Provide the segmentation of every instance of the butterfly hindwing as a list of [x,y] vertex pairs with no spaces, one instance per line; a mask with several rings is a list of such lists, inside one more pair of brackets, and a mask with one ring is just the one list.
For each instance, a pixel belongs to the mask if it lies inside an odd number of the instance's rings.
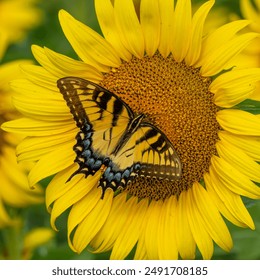
[[79,168],[70,178],[79,173],[84,173],[86,176],[95,174],[100,169],[102,173],[99,183],[104,193],[107,188],[112,188],[114,191],[124,187],[137,176],[142,176],[161,179],[175,180],[181,177],[181,162],[174,148],[171,143],[162,131],[150,123],[143,121],[145,117],[143,114],[135,116],[130,107],[115,95],[111,92],[100,86],[86,80],[74,77],[66,77],[58,80],[57,84],[70,110],[77,125],[80,130],[76,137],[76,145],[73,147],[76,154],[75,162],[79,163]]
[[141,123],[140,127],[134,132],[128,140],[123,149],[120,150],[117,154],[112,156],[112,160],[101,178],[100,183],[103,189],[110,187],[114,190],[121,188],[125,188],[130,181],[133,181],[136,176],[140,176],[165,180],[173,181],[181,177],[181,163],[177,154],[172,145],[165,135],[162,132],[152,125],[148,123]]
[[181,177],[181,163],[179,157],[170,141],[168,139],[162,132],[150,123],[143,123],[139,129],[139,135],[135,156],[135,160],[140,162],[142,166],[140,173],[141,176],[149,177],[154,178],[165,179],[173,181]]
[[132,164],[138,164],[140,167],[139,175],[152,178],[155,177],[159,179],[165,179],[173,181],[181,177],[181,163],[179,158],[176,152],[171,143],[165,135],[153,125],[149,123],[141,123],[140,127],[132,134],[127,143],[113,159],[114,164],[116,164],[122,171]]

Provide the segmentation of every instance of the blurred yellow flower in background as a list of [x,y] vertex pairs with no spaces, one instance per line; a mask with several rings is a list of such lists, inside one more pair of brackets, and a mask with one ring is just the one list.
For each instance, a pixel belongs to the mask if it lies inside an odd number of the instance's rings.
[[[251,21],[251,22],[248,27],[249,30],[256,32],[259,34],[259,36],[252,41],[252,42],[245,50],[241,55],[240,61],[241,61],[240,67],[260,67],[260,2],[259,0],[252,0],[254,1],[246,0],[240,0],[240,2],[241,12],[245,19],[247,19]],[[260,101],[260,82],[258,82],[255,90],[250,96],[252,99]]]
[[18,41],[23,39],[29,29],[31,29],[41,22],[42,14],[40,10],[33,5],[40,0],[0,0],[0,59],[1,59],[7,48],[10,44]]
[[[37,244],[32,245],[32,238],[26,238],[25,247],[19,243],[23,238],[24,232],[23,228],[24,224],[23,218],[20,214],[20,209],[44,202],[44,190],[37,184],[31,188],[29,187],[27,175],[33,163],[17,163],[16,151],[15,150],[17,145],[24,137],[20,135],[12,133],[7,133],[0,128],[0,220],[0,233],[3,235],[1,240],[5,243],[1,246],[0,258],[29,258],[34,248],[52,238],[53,234],[52,230],[47,228],[43,229],[39,229],[39,232],[45,233],[45,237],[37,236]],[[1,62],[7,48],[10,44],[22,39],[25,35],[25,31],[33,27],[40,22],[42,13],[32,5],[37,1],[33,0],[0,0],[0,60]],[[13,91],[10,87],[11,80],[23,77],[20,68],[21,64],[33,64],[28,60],[16,60],[0,64],[0,124],[6,121],[18,118],[20,115],[13,105],[12,100]]]
[[54,236],[54,231],[48,228],[41,227],[43,228],[35,228],[28,232],[24,237],[22,251],[22,258],[25,259],[30,259],[34,250],[40,246],[50,241]]
[[[35,190],[30,188],[28,182],[27,175],[29,168],[27,163],[18,164],[15,151],[17,145],[22,139],[21,135],[7,133],[0,129],[0,176],[1,180],[0,197],[0,227],[2,227],[13,223],[12,218],[7,213],[4,208],[4,205],[8,205],[14,207],[25,207],[32,204],[41,203],[44,201],[43,191],[39,186],[35,186]],[[26,64],[31,63],[28,61],[13,61],[0,66],[0,75],[1,79],[0,84],[0,123],[19,117],[19,113],[14,109],[12,102],[12,91],[9,84],[12,79],[22,77],[20,65],[25,63]]]

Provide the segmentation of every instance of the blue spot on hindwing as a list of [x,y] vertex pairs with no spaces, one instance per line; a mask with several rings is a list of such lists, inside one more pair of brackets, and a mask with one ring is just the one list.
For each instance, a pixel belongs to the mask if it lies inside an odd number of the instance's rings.
[[84,138],[84,139],[88,139],[92,137],[91,136],[94,134],[91,132],[87,132],[89,133],[85,133]]
[[93,169],[93,166],[95,162],[95,159],[94,158],[91,158],[87,159],[87,160],[85,164],[88,166]]
[[86,121],[76,137],[76,143],[73,148],[76,153],[76,157],[75,162],[79,163],[79,169],[71,175],[70,179],[75,175],[81,173],[85,174],[85,178],[90,175],[94,175],[97,171],[101,169],[101,176],[99,181],[99,185],[102,189],[102,199],[106,190],[106,189],[110,188],[114,191],[121,190],[125,188],[130,181],[134,180],[138,173],[141,168],[141,163],[136,163],[122,170],[116,163],[111,160],[111,158],[103,154],[100,150],[96,149],[92,139],[94,132],[91,125]]
[[100,169],[102,165],[107,166],[108,166],[110,159],[107,157],[103,156],[99,153],[93,149],[92,135],[93,135],[92,125],[87,122],[87,120],[86,120],[81,130],[76,136],[76,141],[77,141],[73,148],[73,149],[76,153],[76,157],[75,160],[79,165],[79,169],[71,175],[70,179],[75,175],[81,173],[85,174],[85,178],[89,175],[93,175]]
[[141,163],[136,163],[133,165],[123,170],[117,170],[119,169],[117,165],[116,165],[111,161],[110,161],[108,166],[104,172],[100,179],[99,186],[103,187],[102,188],[102,197],[103,197],[106,190],[106,189],[110,188],[114,191],[120,190],[125,188],[129,182],[134,180],[134,178],[138,175],[138,171],[139,171],[141,167]]
[[91,143],[91,142],[88,138],[87,140],[83,140],[83,145],[85,149],[88,149],[90,147]]
[[95,169],[99,169],[101,167],[102,163],[102,161],[100,160],[96,160],[96,161],[93,167]]
[[82,156],[86,159],[90,158],[92,154],[92,152],[88,149],[86,150],[84,150],[81,155]]
[[130,176],[131,172],[129,169],[127,169],[123,172],[122,177],[123,178],[128,178]]
[[84,129],[83,133],[84,132],[90,131],[92,127],[87,121],[87,119],[84,124],[83,131]]
[[122,174],[119,172],[118,172],[114,175],[114,179],[119,183],[121,180]]

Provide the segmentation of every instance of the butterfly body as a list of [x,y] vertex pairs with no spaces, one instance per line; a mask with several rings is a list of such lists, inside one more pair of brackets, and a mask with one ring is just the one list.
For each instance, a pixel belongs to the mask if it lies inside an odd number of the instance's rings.
[[151,123],[147,119],[144,113],[135,115],[129,106],[113,93],[102,87],[86,80],[74,77],[66,77],[57,81],[58,87],[63,96],[80,131],[77,133],[74,149],[76,156],[75,162],[79,164],[79,168],[69,179],[78,173],[82,173],[86,176],[93,175],[100,170],[101,176],[98,185],[102,187],[103,195],[107,188],[111,188],[115,191],[119,189],[123,189],[138,176],[142,176],[173,181],[181,177],[181,162],[174,148],[164,133]]

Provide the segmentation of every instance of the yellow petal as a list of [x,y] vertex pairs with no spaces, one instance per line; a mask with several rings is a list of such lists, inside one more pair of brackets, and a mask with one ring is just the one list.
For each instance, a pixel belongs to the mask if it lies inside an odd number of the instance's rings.
[[227,227],[216,207],[211,198],[205,189],[198,183],[194,183],[192,188],[194,200],[196,201],[196,205],[200,214],[205,228],[208,232],[212,238],[222,249],[226,251],[230,251],[233,245],[231,237]]
[[127,193],[124,192],[119,194],[113,198],[113,203],[108,217],[105,224],[97,234],[90,244],[94,248],[94,252],[97,253],[106,251],[111,250],[116,240],[125,226],[127,222],[129,215],[131,215],[133,204],[136,204],[136,201],[134,199],[126,200]]
[[7,63],[1,64],[0,71],[0,75],[1,79],[0,84],[1,89],[3,92],[9,90],[10,77],[12,77],[16,79],[18,79],[22,77],[22,73],[20,67],[21,65],[28,64],[32,64],[32,61],[28,60],[16,60]]
[[223,70],[224,69],[226,69],[226,67],[232,58],[234,58],[237,54],[241,53],[250,42],[257,37],[257,33],[248,33],[239,36],[229,41],[221,46],[217,49],[213,50],[213,52],[209,54],[208,55],[203,64],[201,68],[201,74],[204,76],[212,76],[217,74]]
[[140,229],[140,234],[136,248],[135,254],[134,256],[134,260],[147,260],[148,258],[147,252],[145,239],[146,233],[146,229],[148,221],[147,219],[144,219]]
[[223,129],[235,134],[245,135],[252,136],[260,136],[260,120],[257,116],[245,111],[233,109],[225,109],[227,110],[222,110],[217,112],[217,117],[216,115],[217,120]]
[[55,52],[47,48],[43,48],[33,45],[32,50],[34,56],[41,65],[51,73],[58,78],[69,76],[81,77],[85,79],[90,80],[94,82],[99,82],[104,76],[96,68],[81,61],[75,60],[64,55]]
[[235,69],[222,74],[215,79],[214,79],[210,85],[209,89],[211,92],[216,94],[219,89],[224,88],[239,87],[247,85],[249,85],[256,82],[260,80],[260,69],[258,68],[251,68],[247,69]]
[[70,236],[74,233],[73,232],[76,228],[88,215],[96,206],[99,200],[100,200],[101,194],[100,190],[95,187],[97,184],[97,180],[93,180],[83,179],[80,181],[86,181],[83,183],[87,184],[87,188],[88,192],[83,194],[81,194],[81,198],[78,202],[74,202],[70,211],[68,219],[68,233],[67,231],[69,246],[74,250],[75,250],[71,241],[71,240]]
[[141,1],[140,12],[140,20],[144,38],[145,45],[145,49],[146,53],[150,56],[153,56],[157,49],[159,44],[160,34],[160,18],[159,5],[158,0],[143,0]]
[[54,76],[45,69],[43,67],[34,65],[22,65],[21,67],[23,71],[23,72],[30,81],[34,84],[38,85],[44,89],[50,90],[56,92],[58,95],[57,82],[57,77]]
[[173,37],[172,54],[174,58],[177,62],[181,62],[185,57],[188,51],[189,45],[190,47],[191,33],[191,1],[189,0],[184,0],[182,1],[177,1],[174,12],[173,20],[172,37]]
[[[82,175],[78,175],[73,177],[70,181],[66,181],[64,185],[59,185],[59,188],[63,187],[68,191],[64,192],[59,190],[59,196],[54,202],[52,208],[48,208],[51,210],[51,226],[56,230],[55,222],[58,217],[66,210],[85,197],[93,188],[97,186],[98,181],[101,175],[97,173],[92,177],[88,177],[87,179]],[[49,197],[47,206],[50,202],[54,200],[55,196],[51,197],[49,193]],[[95,190],[100,194],[102,193],[98,190]],[[72,174],[67,174],[68,177]]]
[[214,97],[214,102],[217,106],[225,108],[230,108],[234,106],[247,99],[254,90],[254,85],[250,84],[252,85],[242,87],[226,88],[219,89],[217,93]]
[[[56,106],[61,108],[62,111],[64,109],[63,105],[65,104],[64,100],[62,96],[58,90],[56,83],[56,79],[52,81],[56,84],[55,85],[51,84],[52,89],[47,88],[42,85],[37,85],[30,81],[26,79],[18,79],[10,82],[10,84],[13,90],[21,94],[27,98],[32,97],[36,98],[40,98],[44,100],[49,100],[53,102],[53,103],[57,102]],[[60,108],[55,109],[59,112]],[[69,114],[69,109],[68,112]]]
[[107,190],[103,199],[100,199],[96,205],[92,210],[77,227],[75,233],[73,237],[73,246],[75,250],[79,253],[83,251],[83,249],[87,246],[97,233],[103,225],[105,222],[110,211],[113,199],[113,194],[114,194],[112,190]]
[[159,220],[158,233],[159,240],[158,238],[158,253],[159,259],[164,260],[171,260],[178,259],[178,252],[176,238],[176,234],[175,234],[177,226],[176,223],[176,218],[175,220],[176,214],[177,200],[175,196],[172,196],[168,199],[167,199],[163,202],[160,216]]
[[213,156],[211,160],[212,165],[221,180],[226,183],[226,185],[229,189],[235,193],[254,199],[259,199],[260,197],[260,188],[253,183],[248,177],[240,172],[232,165],[227,162],[222,158],[217,157]]
[[60,72],[57,68],[56,70],[55,68],[46,56],[45,51],[44,53],[44,48],[40,47],[36,45],[32,45],[31,49],[33,54],[35,58],[41,66],[42,66],[55,77],[58,79],[61,73]]
[[111,254],[110,259],[124,259],[130,252],[137,242],[139,238],[141,230],[141,226],[145,217],[146,212],[148,207],[148,202],[145,198],[138,203],[137,203],[137,198],[131,198],[129,199],[134,199],[136,201],[133,205],[132,209],[131,214],[128,218],[124,228],[118,237],[113,247],[112,253]]
[[75,181],[78,182],[82,177],[83,179],[84,175],[80,175],[74,176],[69,182],[68,180],[71,175],[78,169],[78,164],[74,163],[74,164],[67,168],[61,171],[53,177],[46,190],[46,206],[48,211],[51,212],[51,206],[55,200],[56,200],[66,193],[75,185]]
[[32,186],[41,180],[62,170],[68,167],[73,164],[75,158],[75,154],[73,150],[74,140],[73,141],[65,143],[66,144],[61,145],[51,152],[41,157],[41,158],[30,171],[28,178],[30,186]]
[[200,58],[194,66],[199,67],[203,65],[208,58],[209,55],[216,50],[227,43],[233,38],[234,38],[235,34],[249,24],[249,20],[241,20],[237,21],[234,21],[230,23],[225,24],[218,28],[203,40],[202,50]]
[[65,101],[61,101],[55,102],[52,100],[46,99],[42,100],[39,96],[36,95],[28,97],[21,94],[13,94],[13,102],[16,108],[25,116],[30,118],[35,119],[50,121],[67,121],[71,119],[71,114],[70,116],[68,108],[66,105]]
[[42,227],[43,228],[35,228],[27,233],[24,238],[24,244],[23,249],[26,250],[32,250],[48,242],[54,237],[54,233],[51,229]]
[[159,46],[158,48],[163,57],[165,58],[169,55],[171,51],[171,47],[173,44],[172,32],[173,20],[173,12],[174,8],[173,5],[174,1],[170,0],[159,0],[159,7],[161,26],[161,30],[160,35]]
[[176,238],[178,250],[180,255],[182,259],[195,259],[195,254],[196,246],[195,242],[190,226],[188,219],[188,208],[186,199],[186,195],[181,193],[179,197],[177,206],[176,211]]
[[65,133],[71,130],[75,129],[75,124],[71,122],[72,123],[67,123],[63,121],[59,122],[50,122],[35,120],[27,118],[22,118],[13,121],[9,121],[2,124],[1,128],[6,131],[11,132],[23,134],[29,136],[47,136],[53,134],[58,134]]
[[[2,170],[0,170],[1,180],[1,193],[0,195],[2,200],[8,205],[14,207],[28,207],[29,205],[42,203],[44,202],[44,198],[42,189],[37,186],[37,187],[33,189],[29,187],[27,178],[25,173],[18,169],[13,167],[10,173],[13,173],[8,175],[6,171],[6,167],[1,161],[1,166]],[[12,165],[8,165],[9,170]],[[18,181],[18,184],[15,182]]]
[[129,51],[125,48],[121,41],[119,34],[119,31],[116,25],[113,6],[110,0],[96,0],[95,3],[95,8],[99,24],[103,34],[105,38],[114,48],[117,52],[118,54],[123,60],[128,61],[130,60],[132,56]]
[[65,144],[68,141],[73,141],[74,138],[75,140],[75,136],[77,133],[77,129],[72,130],[66,133],[66,137],[65,139],[64,134],[57,134],[46,136],[34,137],[30,137],[26,138],[18,145],[16,150],[17,152],[18,161],[28,160],[31,161],[37,161],[43,156],[51,152],[57,148],[57,146]]
[[142,58],[144,54],[144,38],[141,26],[136,13],[132,0],[115,0],[114,7],[116,23],[118,28],[120,37],[122,42],[129,52],[138,58]]
[[184,191],[180,194],[184,196],[183,199],[185,202],[187,209],[188,219],[191,231],[193,235],[195,241],[202,255],[203,259],[211,259],[213,252],[213,242],[211,237],[204,226],[202,219],[203,219],[199,212],[191,189],[187,190],[189,191]]
[[246,227],[248,226],[244,223],[243,223],[235,216],[233,214],[230,210],[228,205],[223,201],[222,200],[216,191],[216,189],[214,181],[213,182],[214,178],[208,173],[206,173],[205,175],[204,173],[204,178],[207,190],[213,201],[218,209],[224,217],[235,225],[241,227]]
[[256,68],[252,68],[250,69],[239,69],[227,72],[217,77],[211,84],[209,88],[210,91],[215,94],[214,99],[215,104],[219,106],[227,108],[235,105],[241,102],[247,98],[254,90],[256,86],[256,82],[260,80],[260,69]]
[[75,51],[83,61],[92,66],[96,68],[102,72],[107,72],[109,68],[107,67],[116,67],[120,66],[121,62],[120,58],[117,54],[113,47],[101,36],[90,28],[75,19],[69,14],[66,11],[62,10],[59,13],[59,19],[64,33],[67,38]]
[[160,201],[152,201],[149,205],[149,209],[148,209],[146,218],[148,221],[146,228],[145,238],[145,242],[147,250],[147,254],[149,259],[159,259],[158,248],[158,242],[160,237],[158,236],[158,232],[159,222],[161,214],[163,202],[159,200]]
[[223,142],[223,140],[216,143],[216,147],[218,152],[218,155],[222,158],[227,162],[232,165],[251,180],[255,182],[256,182],[260,183],[260,165],[253,160],[240,149],[234,146],[228,142],[224,140]]
[[196,63],[200,56],[202,44],[202,39],[204,23],[209,12],[215,2],[216,1],[212,0],[205,3],[197,10],[192,19],[192,23],[190,24],[192,25],[191,32],[191,40],[189,48],[187,54],[185,58],[185,62],[189,65],[193,65]]
[[13,90],[17,91],[17,93],[13,94],[13,102],[16,108],[26,116],[29,117],[41,120],[46,120],[48,123],[50,120],[57,121],[73,119],[66,104],[62,96],[58,91],[57,87],[55,87],[55,92],[49,89],[34,84],[28,80],[20,79],[11,82],[11,86]]
[[250,25],[253,31],[254,30],[259,32],[260,20],[259,15],[259,11],[260,7],[259,0],[252,1],[252,2],[249,0],[243,0],[241,1],[240,2],[240,8],[241,12],[245,18],[251,19],[252,21]]
[[252,219],[245,206],[244,205],[240,196],[229,189],[227,183],[221,179],[214,167],[215,166],[211,166],[209,172],[210,170],[210,177],[212,178],[211,183],[212,181],[212,186],[231,214],[244,225],[245,228],[247,226],[254,230],[254,224]]
[[236,135],[226,131],[219,131],[218,135],[220,139],[230,143],[242,150],[255,161],[260,161],[260,141],[259,137],[240,135]]

